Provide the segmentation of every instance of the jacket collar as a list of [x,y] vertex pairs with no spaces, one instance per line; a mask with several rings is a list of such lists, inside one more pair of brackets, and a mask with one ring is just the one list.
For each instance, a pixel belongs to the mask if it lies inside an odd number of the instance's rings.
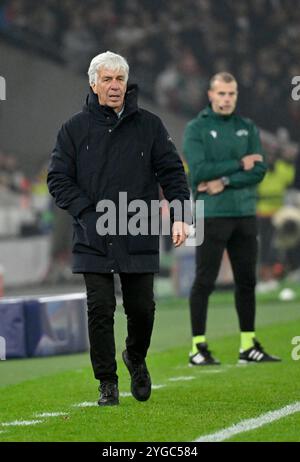
[[213,111],[211,104],[211,103],[202,111],[201,111],[199,115],[206,117],[211,117],[218,120],[229,120],[233,117],[235,116],[235,112],[229,115],[225,115],[219,114]]
[[[101,119],[108,115],[114,115],[117,119],[117,115],[113,109],[107,106],[102,106],[99,104],[98,97],[92,90],[90,86],[89,93],[86,98],[86,101],[83,107],[84,112],[88,111],[92,115],[96,117]],[[125,105],[122,117],[123,118],[136,112],[139,110],[138,105],[138,86],[135,84],[129,84],[125,96]]]

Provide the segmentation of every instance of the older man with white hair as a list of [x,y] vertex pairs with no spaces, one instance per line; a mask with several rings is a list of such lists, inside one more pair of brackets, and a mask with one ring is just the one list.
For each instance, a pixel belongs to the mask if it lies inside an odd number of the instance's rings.
[[[181,205],[171,214],[173,242],[176,248],[186,239],[191,218],[190,210],[183,215],[185,201],[189,201],[189,191],[182,163],[174,145],[159,117],[139,107],[137,101],[137,86],[127,84],[129,69],[127,61],[120,55],[107,51],[93,58],[88,71],[90,91],[82,112],[74,115],[62,126],[50,161],[48,177],[49,190],[59,207],[68,211],[73,216],[73,273],[83,273],[87,290],[88,320],[91,360],[95,377],[100,383],[100,397],[98,402],[100,406],[119,404],[117,366],[115,358],[114,315],[116,304],[114,289],[114,274],[118,273],[121,280],[123,303],[127,319],[128,334],[125,349],[122,356],[131,376],[131,390],[134,397],[141,402],[149,399],[151,392],[151,379],[145,360],[150,343],[154,319],[155,305],[153,291],[154,273],[159,272],[159,235],[151,233],[121,233],[121,221],[128,223],[132,215],[127,209],[125,213],[120,202],[120,192],[126,194],[129,201],[142,200],[148,211],[143,218],[147,223],[151,223],[152,203],[159,200],[159,184],[168,202],[176,201]],[[98,205],[102,201],[114,204],[116,211],[116,232],[103,233],[103,209]]]

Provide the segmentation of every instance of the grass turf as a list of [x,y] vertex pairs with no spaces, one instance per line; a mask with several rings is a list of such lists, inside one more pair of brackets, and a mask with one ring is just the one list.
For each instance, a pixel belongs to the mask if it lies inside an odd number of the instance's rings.
[[[208,337],[213,350],[222,363],[220,367],[202,368],[188,368],[187,357],[190,346],[189,317],[186,299],[169,299],[158,303],[156,321],[152,345],[147,363],[151,372],[153,384],[165,386],[153,390],[151,399],[145,403],[139,403],[130,396],[120,398],[120,406],[109,408],[90,407],[78,408],[72,405],[85,401],[97,402],[97,384],[92,375],[88,354],[1,362],[0,427],[0,441],[148,441],[192,441],[201,436],[218,431],[242,420],[252,418],[300,400],[299,386],[300,376],[300,362],[291,359],[292,337],[300,335],[300,319],[299,298],[292,302],[279,302],[276,295],[258,297],[257,336],[269,352],[282,356],[283,362],[279,364],[264,364],[245,366],[236,366],[239,338],[236,317],[231,293],[213,295],[211,300],[208,324]],[[300,441],[299,432],[300,414],[298,413],[254,430],[236,435],[227,441]],[[121,392],[130,392],[128,373],[120,359],[125,336],[125,318],[119,312],[116,317],[116,333],[118,356],[118,370]],[[33,419],[44,420],[40,424],[29,426],[2,426],[1,423]],[[35,415],[44,412],[64,412],[69,415],[43,418]],[[194,377],[190,380],[174,381],[169,379],[178,377]]]

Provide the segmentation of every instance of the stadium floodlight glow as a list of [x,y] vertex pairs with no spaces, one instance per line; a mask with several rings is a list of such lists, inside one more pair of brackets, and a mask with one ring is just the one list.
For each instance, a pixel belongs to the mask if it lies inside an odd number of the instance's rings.
[[5,338],[0,336],[0,360],[6,360],[6,342]]
[[300,76],[294,76],[291,81],[292,85],[296,85],[295,86],[292,91],[291,96],[294,101],[299,101],[300,99]]
[[0,76],[0,100],[6,100],[6,81],[4,77],[2,76]]

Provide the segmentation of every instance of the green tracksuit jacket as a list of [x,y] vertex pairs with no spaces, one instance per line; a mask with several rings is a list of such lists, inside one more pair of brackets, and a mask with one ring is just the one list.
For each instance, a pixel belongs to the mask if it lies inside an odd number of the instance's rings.
[[[189,168],[189,177],[194,199],[204,200],[204,217],[229,217],[252,216],[256,214],[256,186],[264,177],[267,167],[264,162],[257,162],[252,170],[248,171],[243,170],[240,163],[241,158],[249,154],[258,153],[263,155],[262,149],[257,128],[251,120],[239,116],[234,113],[229,116],[223,116],[216,113],[208,106],[187,124],[184,134],[183,152]],[[206,193],[197,192],[197,185],[204,181],[219,179],[226,175],[229,179],[229,184],[221,193],[211,196]]]

